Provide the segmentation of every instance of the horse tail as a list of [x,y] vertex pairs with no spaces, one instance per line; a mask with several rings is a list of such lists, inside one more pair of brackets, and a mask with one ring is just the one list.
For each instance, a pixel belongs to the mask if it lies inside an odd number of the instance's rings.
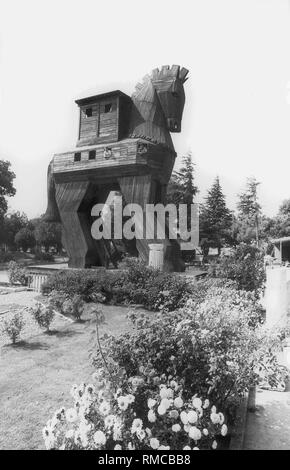
[[44,216],[44,220],[47,222],[60,222],[60,216],[59,211],[56,200],[55,187],[55,183],[53,175],[52,165],[52,161],[51,161],[48,167],[47,176],[47,189],[48,201],[47,208],[46,212]]

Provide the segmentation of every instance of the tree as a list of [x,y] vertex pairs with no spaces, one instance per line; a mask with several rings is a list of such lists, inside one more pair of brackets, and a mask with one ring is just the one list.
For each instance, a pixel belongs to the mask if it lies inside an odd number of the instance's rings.
[[6,197],[11,197],[15,195],[16,191],[13,185],[13,181],[15,177],[15,173],[10,170],[11,163],[7,161],[0,160],[0,219],[4,219],[3,218],[7,211],[8,206],[7,204]]
[[264,224],[262,232],[266,238],[278,238],[286,236],[290,236],[290,199],[288,199],[283,201],[276,216],[271,218],[267,218]]
[[21,229],[20,229],[18,233],[15,236],[15,242],[18,247],[22,248],[23,251],[26,252],[28,248],[32,248],[35,246],[36,242],[33,231],[26,227],[25,227]]
[[0,242],[5,244],[12,250],[16,248],[15,236],[20,230],[28,225],[28,220],[26,214],[18,212],[15,212],[4,216],[1,225],[0,238]]
[[254,237],[258,246],[259,242],[259,225],[261,217],[261,207],[258,201],[257,188],[260,183],[253,177],[247,178],[245,191],[238,195],[239,199],[237,206],[238,210],[238,241],[247,241],[246,239],[253,240]]
[[201,207],[200,218],[200,238],[207,240],[207,245],[216,247],[220,250],[223,244],[231,241],[230,231],[232,222],[232,215],[229,209],[227,208],[225,198],[220,184],[219,177],[216,177],[212,186],[208,192],[204,203]]
[[57,223],[52,223],[46,222],[40,219],[36,223],[34,233],[35,238],[38,246],[44,246],[46,251],[48,251],[50,247],[55,247],[59,252],[62,246],[61,238],[62,234],[61,229],[61,224]]
[[167,203],[171,203],[176,205],[181,204],[186,204],[189,206],[193,203],[194,197],[197,194],[198,190],[194,183],[194,164],[192,161],[192,156],[190,151],[182,158],[182,166],[178,171],[174,171],[169,182],[167,190]]

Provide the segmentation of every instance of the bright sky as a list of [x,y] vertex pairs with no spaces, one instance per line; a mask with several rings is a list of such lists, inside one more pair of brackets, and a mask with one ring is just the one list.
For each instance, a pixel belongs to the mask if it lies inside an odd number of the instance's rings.
[[16,175],[17,195],[9,201],[10,209],[24,211],[31,217],[43,213],[46,205],[46,170],[53,153],[68,149],[76,143],[78,123],[78,111],[73,99],[92,93],[120,89],[130,96],[137,81],[154,68],[166,64],[179,64],[190,70],[190,79],[185,83],[186,101],[181,134],[173,134],[176,150],[180,155],[191,148],[196,164],[197,179],[201,200],[215,176],[219,175],[229,206],[234,209],[237,194],[241,189],[247,176],[254,175],[261,182],[260,197],[265,213],[273,215],[283,199],[290,198],[290,10],[288,0],[105,0],[0,0],[0,158],[10,160]]

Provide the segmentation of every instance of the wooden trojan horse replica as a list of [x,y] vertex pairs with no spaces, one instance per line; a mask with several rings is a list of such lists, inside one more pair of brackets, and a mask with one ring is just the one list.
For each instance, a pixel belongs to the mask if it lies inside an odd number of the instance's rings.
[[[91,233],[92,222],[91,209],[97,203],[105,203],[110,192],[114,190],[120,192],[126,204],[137,203],[145,209],[146,204],[165,203],[166,190],[172,171],[176,156],[170,132],[181,132],[181,122],[185,100],[184,85],[188,70],[177,65],[153,70],[151,74],[144,77],[143,82],[138,84],[131,98],[120,91],[114,91],[77,100],[80,111],[79,133],[76,148],[67,152],[55,155],[48,168],[48,206],[45,219],[52,222],[61,221],[63,228],[63,241],[69,257],[69,267],[82,268],[97,266],[107,266],[110,249],[106,240],[94,240]],[[163,267],[167,270],[183,271],[184,267],[181,257],[178,241],[168,239],[160,242],[164,244],[165,262]],[[154,240],[136,240],[136,247],[140,257],[148,263],[149,246]]]

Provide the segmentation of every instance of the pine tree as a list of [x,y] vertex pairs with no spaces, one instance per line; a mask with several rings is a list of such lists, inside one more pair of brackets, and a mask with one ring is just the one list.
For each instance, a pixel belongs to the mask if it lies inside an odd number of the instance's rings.
[[[258,201],[257,188],[260,183],[253,177],[247,178],[245,191],[239,195],[239,200],[237,205],[238,211],[238,219],[241,226],[241,232],[250,233],[254,231],[257,245],[259,242],[259,224],[261,217],[261,207]],[[240,233],[240,238],[242,237],[242,233]]]
[[200,220],[200,239],[207,239],[210,246],[216,246],[220,250],[221,247],[225,242],[230,241],[230,230],[232,222],[232,215],[229,209],[227,208],[225,198],[220,184],[219,177],[216,177],[212,186],[208,192],[204,203],[201,207]]
[[194,197],[198,191],[197,187],[194,183],[194,164],[192,161],[192,156],[190,151],[182,158],[182,166],[178,171],[174,171],[172,175],[168,186],[167,193],[167,203],[177,204],[185,204],[189,205],[192,204]]

